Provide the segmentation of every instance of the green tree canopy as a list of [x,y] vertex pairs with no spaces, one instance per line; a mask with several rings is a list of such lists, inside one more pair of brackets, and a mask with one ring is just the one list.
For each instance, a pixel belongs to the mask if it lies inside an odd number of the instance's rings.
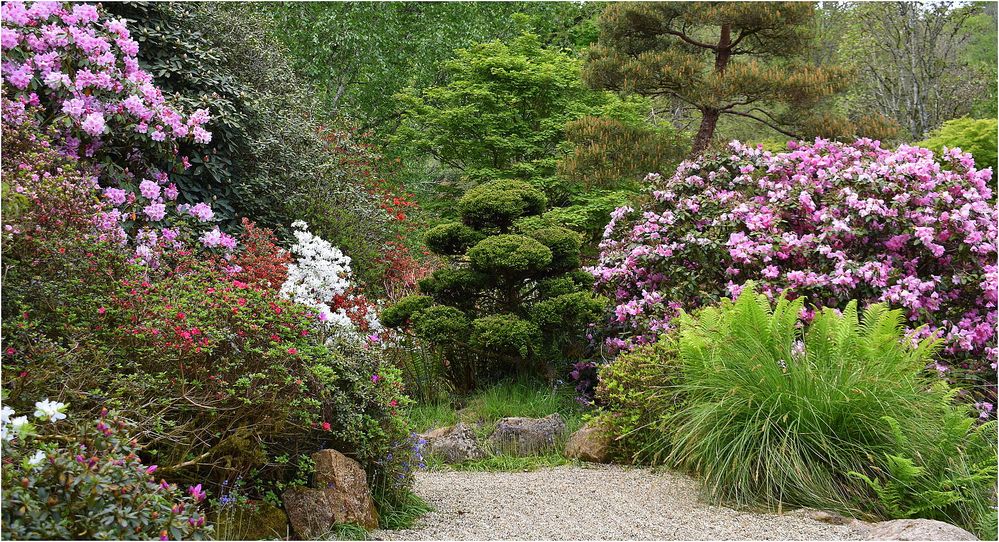
[[349,2],[288,2],[265,4],[276,21],[275,29],[279,37],[289,48],[301,73],[317,84],[327,107],[358,119],[364,126],[384,135],[395,129],[399,114],[391,97],[406,87],[423,88],[441,83],[441,65],[458,50],[482,41],[510,39],[526,28],[534,30],[545,42],[561,46],[584,46],[593,38],[594,28],[588,21],[600,10],[600,3],[556,2]]
[[538,35],[524,33],[507,42],[491,41],[458,51],[457,56],[443,65],[447,83],[421,90],[410,88],[397,95],[403,114],[403,122],[394,140],[420,152],[427,152],[444,164],[458,170],[474,181],[500,177],[530,178],[554,173],[556,151],[563,139],[566,123],[594,111],[608,97],[585,89],[579,78],[579,62],[563,51],[544,47]]

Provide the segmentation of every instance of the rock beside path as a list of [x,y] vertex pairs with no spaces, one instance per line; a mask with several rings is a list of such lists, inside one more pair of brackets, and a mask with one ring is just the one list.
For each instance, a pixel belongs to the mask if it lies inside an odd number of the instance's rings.
[[558,440],[563,437],[566,431],[566,425],[560,414],[555,413],[543,418],[535,418],[513,417],[500,419],[497,423],[493,432],[487,441],[487,445],[495,452],[521,456],[533,455],[554,449]]
[[472,429],[463,423],[459,423],[453,426],[434,429],[419,436],[426,440],[425,452],[434,455],[449,464],[484,458],[486,455],[479,444]]
[[338,523],[352,523],[374,530],[378,525],[378,514],[368,486],[365,472],[359,463],[335,450],[328,449],[314,453],[311,457],[315,463],[314,488],[295,488],[285,491],[282,498],[290,524],[299,539],[318,539],[328,534]]
[[316,488],[328,493],[334,506],[334,519],[336,523],[355,523],[369,529],[378,528],[378,516],[377,509],[368,486],[366,473],[358,462],[335,450],[327,449],[315,453],[311,456],[315,464],[314,475],[314,484]]
[[942,521],[923,519],[900,519],[869,524],[866,527],[865,538],[872,540],[923,541],[974,541],[978,539],[975,535],[957,526]]
[[576,459],[587,462],[604,463],[610,462],[610,451],[611,437],[604,428],[593,422],[589,422],[573,434],[569,439],[566,445],[564,455],[570,459]]

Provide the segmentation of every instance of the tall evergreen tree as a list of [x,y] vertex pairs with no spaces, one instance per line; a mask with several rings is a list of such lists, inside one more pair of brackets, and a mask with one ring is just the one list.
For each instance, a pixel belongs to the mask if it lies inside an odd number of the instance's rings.
[[692,154],[698,154],[710,144],[721,115],[732,115],[751,119],[787,136],[796,138],[814,135],[837,137],[854,135],[856,125],[827,113],[823,106],[828,99],[844,89],[850,79],[848,71],[835,67],[817,67],[804,60],[811,42],[809,32],[814,16],[814,6],[810,3],[784,2],[665,2],[661,3],[618,3],[606,8],[599,19],[600,33],[598,44],[591,48],[583,79],[592,87],[676,99],[697,109],[701,116],[701,123],[693,142]]

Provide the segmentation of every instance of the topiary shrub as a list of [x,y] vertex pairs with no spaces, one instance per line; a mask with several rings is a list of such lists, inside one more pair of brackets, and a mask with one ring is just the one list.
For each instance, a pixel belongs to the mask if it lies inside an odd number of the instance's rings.
[[581,235],[563,227],[546,227],[529,232],[529,236],[537,240],[552,252],[552,260],[549,266],[551,272],[558,273],[571,271],[579,268],[581,264],[580,256],[581,244]]
[[485,183],[469,190],[458,202],[458,210],[463,223],[477,230],[498,229],[502,232],[508,232],[516,219],[527,216],[538,215],[544,212],[547,202],[545,195],[527,182],[515,180],[498,180]]
[[526,236],[511,234],[505,234],[488,237],[471,248],[467,254],[473,270],[483,273],[500,275],[509,280],[537,274],[549,267],[552,261],[552,251],[536,240]]
[[[525,182],[498,180],[473,188],[459,201],[462,223],[444,224],[427,233],[427,246],[438,254],[449,257],[453,266],[438,270],[418,283],[423,296],[404,299],[383,311],[382,324],[406,330],[433,343],[446,354],[446,365],[457,388],[464,391],[474,387],[478,378],[497,379],[516,373],[552,375],[555,370],[568,368],[568,362],[587,356],[587,341],[583,335],[589,324],[600,318],[606,303],[590,292],[591,277],[580,269],[580,235],[560,227],[518,228],[519,219],[544,212],[545,196]],[[428,307],[428,297],[436,304]]]
[[469,340],[470,345],[482,352],[488,352],[502,358],[527,359],[531,357],[532,351],[538,345],[540,337],[540,330],[537,325],[530,321],[526,321],[512,314],[497,314],[476,319],[472,323],[472,334]]
[[999,170],[999,164],[997,164],[997,148],[999,144],[997,140],[997,132],[999,125],[998,119],[982,119],[961,118],[946,121],[938,128],[930,133],[927,139],[918,143],[918,145],[932,150],[939,155],[944,155],[944,150],[958,149],[972,155],[976,165],[980,170],[991,166],[994,176]]
[[741,280],[754,279],[766,295],[806,296],[825,306],[843,308],[854,298],[863,305],[880,302],[903,309],[908,322],[922,336],[933,334],[944,338],[943,354],[935,367],[975,388],[984,411],[994,404],[997,309],[996,237],[998,224],[990,171],[974,169],[970,156],[949,152],[940,165],[931,151],[905,145],[892,152],[867,139],[848,145],[817,140],[812,144],[791,143],[789,152],[775,154],[733,143],[728,153],[707,155],[695,162],[684,162],[669,180],[651,175],[652,199],[639,212],[631,207],[617,208],[606,231],[598,265],[591,268],[598,290],[616,298],[609,346],[616,348],[649,342],[674,325],[673,319],[680,309],[692,310],[738,291]]
[[433,300],[429,296],[417,295],[410,295],[400,300],[395,304],[386,308],[382,313],[380,317],[382,323],[388,327],[402,327],[412,318],[413,314],[427,308],[433,304]]
[[434,227],[425,234],[424,240],[427,247],[435,253],[440,255],[453,256],[464,254],[468,249],[484,238],[483,234],[461,223],[446,223]]

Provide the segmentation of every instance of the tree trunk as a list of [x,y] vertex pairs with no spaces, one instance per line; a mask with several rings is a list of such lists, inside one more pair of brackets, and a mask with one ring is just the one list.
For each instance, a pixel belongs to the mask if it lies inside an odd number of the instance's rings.
[[694,139],[690,154],[690,158],[695,158],[703,152],[710,145],[720,114],[718,110],[714,109],[701,109],[702,117],[700,126]]
[[[690,157],[695,158],[703,152],[710,144],[721,112],[717,109],[709,108],[701,108],[702,120],[698,131],[694,139]],[[714,72],[723,74],[731,57],[731,26],[727,24],[722,24],[719,41],[715,49],[715,61]]]

